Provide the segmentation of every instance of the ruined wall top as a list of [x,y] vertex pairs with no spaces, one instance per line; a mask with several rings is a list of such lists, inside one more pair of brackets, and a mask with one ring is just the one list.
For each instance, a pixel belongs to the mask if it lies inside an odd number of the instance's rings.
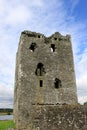
[[25,31],[22,32],[22,34],[24,34],[28,36],[29,37],[38,38],[42,38],[51,40],[52,39],[60,41],[62,40],[63,42],[63,40],[66,41],[71,41],[71,37],[68,33],[66,36],[64,36],[58,32],[56,32],[50,36],[48,37],[47,37],[43,34],[30,31],[25,30]]

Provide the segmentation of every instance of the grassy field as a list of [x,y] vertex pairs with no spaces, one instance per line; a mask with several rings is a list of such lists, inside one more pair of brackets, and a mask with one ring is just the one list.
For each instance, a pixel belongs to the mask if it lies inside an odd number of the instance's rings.
[[0,115],[6,115],[8,114],[4,112],[0,112]]
[[12,115],[14,113],[10,112],[11,113],[4,112],[0,112],[0,115]]
[[8,128],[15,128],[15,124],[14,124],[13,120],[7,120],[5,121],[0,121],[0,130],[6,130]]

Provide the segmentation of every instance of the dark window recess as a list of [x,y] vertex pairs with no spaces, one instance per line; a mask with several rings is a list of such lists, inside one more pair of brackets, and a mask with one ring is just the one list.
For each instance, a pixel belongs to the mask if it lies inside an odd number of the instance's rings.
[[38,38],[40,38],[40,35],[38,35]]
[[55,52],[55,44],[51,44],[51,51],[54,52]]
[[29,48],[30,50],[34,52],[34,51],[37,46],[35,42],[31,43],[31,44]]
[[40,87],[43,87],[43,80],[40,80]]
[[61,85],[61,80],[57,78],[55,78],[55,83],[54,81],[55,88],[61,88],[59,87],[63,85]]
[[54,38],[54,40],[57,40],[57,38]]
[[37,76],[43,76],[44,73],[46,73],[45,70],[44,65],[42,63],[38,63],[35,73]]

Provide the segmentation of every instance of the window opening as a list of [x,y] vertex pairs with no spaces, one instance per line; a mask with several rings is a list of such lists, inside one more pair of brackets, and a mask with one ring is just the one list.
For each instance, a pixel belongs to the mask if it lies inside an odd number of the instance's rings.
[[34,51],[36,47],[36,43],[31,43],[30,47],[29,48],[30,50],[34,52]]
[[51,44],[51,52],[55,52],[55,44]]
[[38,38],[40,38],[40,35],[38,35]]
[[43,87],[43,80],[40,80],[40,87]]
[[55,40],[57,40],[56,36],[54,39]]
[[55,83],[54,81],[55,87],[55,88],[59,88],[61,85],[61,80],[57,78],[55,78]]
[[38,63],[35,73],[37,76],[42,76],[45,72],[46,74],[44,66],[42,63]]

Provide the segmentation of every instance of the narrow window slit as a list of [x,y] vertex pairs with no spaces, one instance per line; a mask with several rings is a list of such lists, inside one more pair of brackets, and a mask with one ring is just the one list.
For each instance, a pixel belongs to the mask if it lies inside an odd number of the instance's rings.
[[43,87],[43,80],[40,80],[40,87]]

